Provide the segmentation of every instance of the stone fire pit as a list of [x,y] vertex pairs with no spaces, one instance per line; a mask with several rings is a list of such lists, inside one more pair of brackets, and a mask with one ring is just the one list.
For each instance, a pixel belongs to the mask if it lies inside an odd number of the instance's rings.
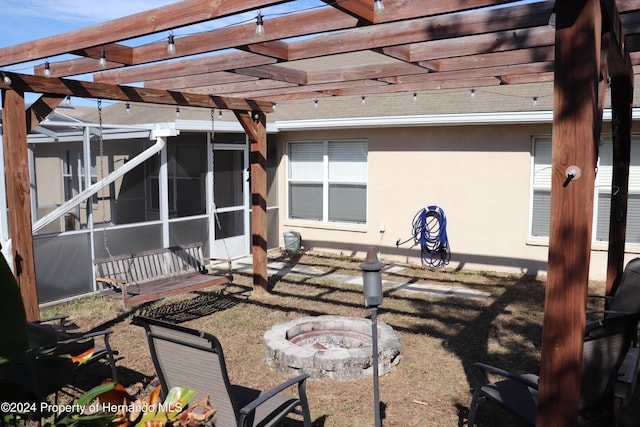
[[[305,373],[314,379],[328,379],[344,381],[352,381],[373,375],[372,358],[372,344],[371,339],[372,325],[369,319],[341,316],[325,315],[313,317],[305,317],[276,325],[264,334],[265,361],[270,367],[287,376]],[[388,325],[378,321],[379,376],[384,375],[394,370],[400,359],[400,335]]]

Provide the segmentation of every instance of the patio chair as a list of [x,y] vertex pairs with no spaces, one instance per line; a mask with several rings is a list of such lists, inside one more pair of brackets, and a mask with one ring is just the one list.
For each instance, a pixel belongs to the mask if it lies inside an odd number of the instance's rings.
[[[305,427],[311,427],[310,413],[306,395],[306,374],[290,379],[270,390],[262,392],[251,388],[231,384],[228,377],[222,347],[217,338],[209,333],[192,329],[150,318],[135,316],[132,323],[145,328],[151,355],[160,383],[164,397],[172,387],[185,387],[197,392],[194,401],[200,400],[208,394],[211,407],[218,409],[212,421],[216,427],[247,426],[275,426],[292,412],[302,416]],[[281,394],[284,390],[297,386],[298,397],[292,397]]]
[[[638,322],[638,315],[607,318],[600,322],[600,326],[591,330],[584,338],[579,413],[580,417],[606,416],[613,420],[611,425],[617,425],[617,413],[614,400],[615,385],[619,369],[631,343],[632,337]],[[479,369],[486,382],[486,374],[492,374],[505,378],[497,382],[475,385],[471,405],[470,403],[468,426],[473,427],[475,424],[479,401],[489,399],[503,406],[529,425],[534,426],[536,421],[538,390],[538,376],[530,373],[518,374],[482,363],[475,363],[474,366]]]
[[79,354],[84,350],[93,347],[92,356],[78,368],[81,368],[102,360],[106,361],[110,368],[112,381],[117,382],[117,371],[114,356],[118,353],[112,349],[109,340],[112,331],[108,329],[89,332],[78,332],[79,327],[70,321],[68,316],[63,315],[27,323],[28,344],[30,349],[40,349],[55,348],[55,354]]
[[[49,395],[57,392],[64,386],[71,383],[77,370],[105,358],[111,369],[112,380],[117,382],[117,373],[115,365],[114,352],[110,347],[109,340],[110,330],[95,331],[88,333],[73,332],[78,328],[70,322],[66,316],[59,316],[54,318],[26,323],[27,342],[27,351],[22,359],[12,364],[0,365],[0,401],[8,396],[15,399],[19,397],[29,401],[42,401]],[[84,354],[91,350],[91,356],[80,365],[73,362],[73,358]],[[101,337],[102,343],[97,342]]]
[[606,296],[594,295],[589,295],[589,298],[600,298],[606,300],[606,310],[588,310],[587,315],[592,318],[596,315],[602,314],[605,316],[638,313],[640,312],[640,258],[635,258],[627,263],[622,274],[617,279],[614,285],[611,295]]

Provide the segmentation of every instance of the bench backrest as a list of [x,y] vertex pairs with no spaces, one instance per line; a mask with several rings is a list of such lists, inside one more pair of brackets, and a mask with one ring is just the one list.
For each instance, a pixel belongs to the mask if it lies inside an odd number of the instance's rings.
[[96,277],[125,280],[129,283],[143,283],[155,280],[196,272],[203,270],[202,259],[202,243],[194,243],[161,249],[97,259],[94,261]]

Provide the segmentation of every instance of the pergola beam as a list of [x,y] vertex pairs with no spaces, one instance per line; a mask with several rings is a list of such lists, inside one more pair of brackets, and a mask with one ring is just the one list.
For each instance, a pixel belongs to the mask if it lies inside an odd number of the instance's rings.
[[[286,2],[291,0],[245,0],[241,2],[234,1],[184,0],[169,5],[142,12],[88,27],[63,33],[37,40],[6,47],[0,49],[0,67],[25,62],[47,58],[92,47],[107,45],[120,41],[152,34],[231,15],[238,13]],[[165,60],[167,55],[165,50]]]
[[174,91],[90,82],[60,78],[49,78],[37,76],[4,72],[10,77],[11,85],[0,81],[0,89],[9,89],[13,88],[23,92],[31,92],[44,94],[103,99],[169,105],[224,109],[231,110],[272,112],[273,108],[271,103],[262,101],[254,101],[250,100]]

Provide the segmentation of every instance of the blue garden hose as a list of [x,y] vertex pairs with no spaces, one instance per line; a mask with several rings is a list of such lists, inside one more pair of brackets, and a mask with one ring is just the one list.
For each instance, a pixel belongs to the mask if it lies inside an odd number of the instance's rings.
[[414,217],[412,223],[412,237],[403,242],[397,241],[396,247],[411,240],[420,245],[421,249],[421,261],[423,266],[428,266],[434,268],[439,268],[449,263],[450,257],[450,251],[446,228],[446,217],[443,210],[439,206],[432,205],[418,211]]

